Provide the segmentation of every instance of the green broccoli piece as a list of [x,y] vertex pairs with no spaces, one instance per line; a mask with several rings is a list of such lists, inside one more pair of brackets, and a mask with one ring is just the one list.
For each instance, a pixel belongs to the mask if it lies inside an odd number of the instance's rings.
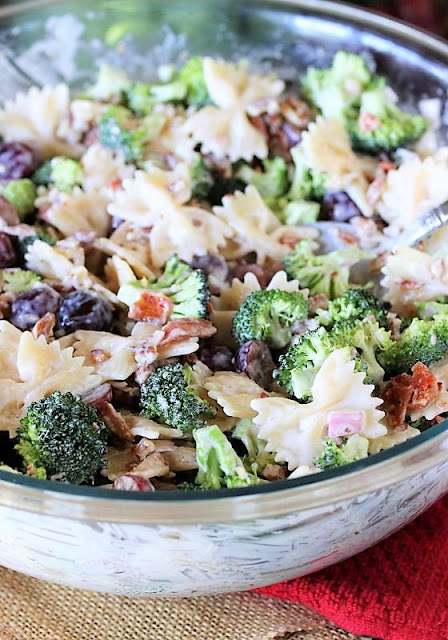
[[145,128],[141,127],[141,121],[135,118],[130,110],[122,106],[111,106],[100,117],[98,123],[98,132],[100,144],[114,151],[120,151],[124,154],[125,161],[129,163],[136,162],[142,159],[144,150],[144,145],[148,138],[148,133]]
[[187,88],[184,83],[177,81],[159,84],[142,82],[132,83],[126,91],[127,103],[130,109],[139,116],[143,116],[151,114],[155,105],[162,103],[182,101],[186,96]]
[[448,303],[433,301],[427,302],[419,302],[415,303],[416,310],[419,318],[422,319],[432,319],[435,315],[444,314],[448,315]]
[[267,465],[275,462],[274,458],[274,454],[265,450],[266,442],[258,438],[258,429],[251,418],[241,418],[237,423],[232,433],[232,437],[241,441],[244,445],[247,451],[247,455],[243,457],[243,462],[247,470],[259,474]]
[[390,377],[401,373],[410,372],[412,368],[418,361],[427,366],[443,358],[448,352],[448,315],[438,314],[431,320],[422,320],[415,317],[409,326],[402,332],[400,340],[394,342],[389,349],[379,353],[378,358],[381,365]]
[[311,295],[323,293],[330,299],[338,298],[350,287],[349,282],[350,268],[355,264],[363,259],[370,257],[371,253],[360,250],[357,246],[320,255],[314,255],[311,248],[311,240],[306,239],[297,243],[294,249],[282,260],[288,276],[299,281],[301,288],[309,288]]
[[233,488],[254,485],[260,482],[259,478],[246,470],[242,461],[235,452],[226,436],[216,424],[195,430],[193,434],[196,444],[196,457],[199,469],[196,479],[196,483],[205,489],[218,489],[224,487]]
[[5,269],[2,273],[3,281],[3,290],[15,293],[20,293],[28,291],[41,282],[41,277],[36,273],[32,271],[19,269],[14,269],[9,271]]
[[183,366],[179,363],[162,365],[154,372],[141,387],[141,397],[140,402],[143,414],[150,419],[160,419],[166,424],[183,431],[190,431],[206,424],[204,417],[215,417],[216,409],[208,402],[198,395],[193,385],[192,368],[188,365]]
[[162,275],[157,279],[149,281],[145,279],[132,281],[121,286],[117,294],[119,300],[130,306],[139,299],[143,291],[154,291],[161,292],[172,300],[174,307],[171,315],[173,319],[182,317],[195,318],[207,318],[209,311],[210,292],[205,273],[200,269],[193,269],[188,265],[178,259],[177,255],[173,255],[166,263]]
[[423,116],[406,113],[397,107],[390,99],[385,89],[381,88],[367,92],[362,95],[359,115],[356,119],[348,121],[348,129],[353,146],[358,150],[373,154],[377,154],[383,151],[389,152],[418,140],[427,129],[427,122]]
[[240,306],[233,319],[232,333],[237,342],[241,344],[251,340],[257,339],[265,341],[269,346],[275,349],[280,349],[284,347],[290,342],[292,333],[291,328],[294,322],[308,318],[309,308],[308,303],[301,292],[287,292],[275,289],[254,291]]
[[302,92],[304,97],[321,111],[324,117],[340,119],[344,121],[348,118],[356,118],[358,113],[361,94],[374,83],[385,82],[378,76],[374,77],[368,68],[364,59],[359,55],[339,50],[333,58],[332,66],[327,69],[322,69],[310,67],[302,80]]
[[385,372],[378,360],[380,353],[387,352],[394,344],[390,332],[379,325],[375,320],[366,319],[364,320],[357,320],[343,321],[335,324],[330,332],[330,336],[334,343],[341,348],[347,345],[356,348],[362,363],[365,368],[366,376],[365,382],[369,383],[378,384],[383,381]]
[[25,467],[29,467],[33,475],[77,484],[93,482],[95,476],[104,466],[103,456],[106,452],[107,428],[99,418],[96,409],[83,402],[80,396],[74,396],[70,393],[63,393],[56,391],[49,396],[31,404],[28,408],[26,415],[20,422],[21,426],[17,429],[18,439],[17,450],[23,459]]
[[250,184],[256,187],[266,204],[274,210],[278,208],[278,199],[285,195],[289,187],[288,166],[285,160],[281,157],[277,157],[272,159],[266,159],[262,161],[263,167],[263,171],[257,171],[245,163],[240,166],[236,173],[236,177],[244,181],[246,184]]
[[370,318],[375,318],[382,327],[388,328],[387,315],[387,311],[379,300],[369,291],[365,289],[358,288],[354,289],[349,289],[336,299],[329,301],[328,309],[318,309],[316,315],[320,324],[326,326],[332,326],[333,324],[353,320],[360,320]]
[[209,193],[214,183],[214,177],[202,158],[197,158],[190,167],[190,173],[192,194],[192,198],[201,201],[208,200]]
[[365,458],[368,454],[369,440],[356,434],[343,439],[342,444],[337,444],[333,438],[326,438],[324,441],[324,448],[322,454],[314,460],[314,465],[322,470],[334,468],[349,463]]
[[68,192],[72,190],[77,185],[81,185],[84,177],[79,161],[70,158],[62,157],[55,157],[50,160],[45,161],[41,167],[33,174],[32,179],[35,184],[40,185],[46,185],[53,184],[59,191]]
[[0,194],[14,206],[19,216],[22,221],[35,210],[34,202],[37,196],[35,184],[28,178],[21,178],[23,179],[12,180],[0,186]]
[[433,421],[428,419],[423,416],[418,419],[414,421],[409,421],[409,426],[418,429],[422,432],[429,428],[433,425]]
[[312,224],[317,221],[320,213],[321,205],[317,202],[305,200],[298,200],[293,202],[289,202],[285,205],[281,214],[281,218],[283,223],[289,226],[301,225],[304,224]]
[[95,83],[86,90],[85,95],[95,100],[107,102],[122,102],[123,94],[129,87],[131,83],[129,78],[125,71],[110,66],[106,64],[102,64],[99,68]]
[[211,101],[205,81],[202,58],[197,55],[188,59],[181,68],[177,76],[177,80],[185,85],[186,89],[185,102],[190,105],[200,108],[212,103]]
[[294,170],[291,187],[287,195],[288,200],[292,201],[311,200],[322,200],[325,194],[326,189],[325,187],[327,179],[326,175],[316,170],[311,168],[306,164],[303,151],[299,144],[292,148],[290,152],[294,163]]

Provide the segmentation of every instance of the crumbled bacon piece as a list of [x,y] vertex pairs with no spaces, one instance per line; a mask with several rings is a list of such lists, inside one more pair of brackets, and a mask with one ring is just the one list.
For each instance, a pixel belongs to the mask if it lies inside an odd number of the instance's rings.
[[412,280],[407,279],[400,282],[399,287],[403,290],[416,290],[422,287],[422,283]]
[[329,303],[328,297],[324,293],[320,293],[309,298],[309,302],[310,314],[311,316],[315,314],[318,309],[328,309]]
[[212,336],[216,333],[216,329],[210,321],[202,319],[192,318],[180,318],[182,319],[173,320],[167,323],[164,328],[164,336],[159,344],[159,347],[164,347],[171,344],[195,337],[202,338],[208,338]]
[[104,350],[100,349],[94,349],[90,351],[91,358],[94,362],[98,364],[106,361],[111,356],[108,356]]
[[430,404],[435,398],[439,390],[439,385],[433,373],[423,363],[419,362],[412,369],[412,375],[408,374],[401,374],[391,379],[384,387],[381,395],[385,403],[388,423],[391,428],[397,428],[406,429],[407,427],[405,420],[406,413],[410,410],[421,410]]
[[360,115],[359,123],[361,130],[366,133],[376,130],[382,124],[378,117],[373,114],[365,112]]
[[127,474],[117,478],[114,482],[113,488],[119,490],[136,491],[140,491],[151,492],[155,490],[154,486],[149,479],[138,475]]
[[51,312],[47,312],[44,316],[37,321],[33,327],[31,333],[36,340],[40,335],[44,335],[45,339],[48,341],[53,335],[53,331],[56,321],[55,315]]
[[98,412],[101,419],[106,425],[110,433],[116,436],[120,439],[132,442],[134,438],[129,426],[123,417],[113,406],[109,401],[98,408]]
[[168,321],[173,309],[173,304],[171,300],[161,292],[143,291],[137,301],[129,309],[128,317],[134,320],[159,325],[163,325]]

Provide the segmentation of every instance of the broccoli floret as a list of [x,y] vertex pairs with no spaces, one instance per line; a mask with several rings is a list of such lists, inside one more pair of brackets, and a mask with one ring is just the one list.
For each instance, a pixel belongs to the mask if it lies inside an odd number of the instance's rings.
[[372,293],[365,289],[357,288],[359,289],[349,289],[339,297],[329,302],[328,309],[317,309],[317,318],[321,325],[328,326],[350,320],[360,320],[373,317],[378,321],[379,325],[386,328],[388,327],[387,316],[387,312],[382,304]]
[[[334,57],[331,68],[323,69],[310,67],[302,80],[302,92],[305,98],[320,110],[325,117],[331,117],[343,120],[347,118],[356,118],[358,111],[361,94],[373,83],[373,77],[364,60],[361,56],[343,51],[338,51]],[[376,75],[376,82],[382,81]]]
[[288,226],[292,226],[304,224],[311,224],[316,222],[319,216],[321,207],[319,203],[317,202],[305,200],[298,200],[293,202],[289,202],[285,205],[281,214],[282,222]]
[[177,363],[160,366],[156,370],[141,387],[141,406],[143,414],[150,419],[159,419],[171,426],[185,431],[189,431],[205,425],[205,417],[215,417],[216,409],[198,395],[193,385],[192,370],[191,366]]
[[[279,367],[272,373],[278,384],[286,389],[288,393],[303,401],[310,401],[312,397],[311,388],[317,373],[326,359],[335,348],[329,334],[324,327],[308,330],[297,338],[295,344],[291,346],[287,353],[279,357]],[[348,359],[351,354],[347,353]]]
[[330,332],[330,336],[334,343],[341,348],[347,345],[355,347],[364,366],[367,377],[365,381],[370,383],[377,384],[383,381],[385,371],[378,360],[379,352],[387,352],[394,344],[392,340],[391,333],[387,330],[379,326],[378,322],[367,319],[362,321],[358,320],[344,321],[335,324]]
[[278,199],[285,195],[289,187],[288,166],[284,159],[280,157],[270,159],[266,159],[262,161],[263,167],[263,171],[257,171],[246,164],[242,164],[235,176],[248,184],[255,186],[266,203],[270,207],[274,210],[278,208]]
[[424,319],[432,319],[435,315],[444,314],[448,315],[448,303],[433,301],[428,302],[419,302],[415,303],[416,310],[419,318]]
[[144,145],[148,138],[148,131],[140,126],[141,122],[135,118],[130,110],[122,106],[111,106],[99,117],[98,128],[99,142],[104,146],[114,151],[122,151],[126,162],[130,163],[138,161],[142,159],[144,149]]
[[28,291],[41,282],[41,277],[36,273],[30,270],[14,269],[9,271],[5,270],[2,273],[4,286],[3,289],[10,292],[17,293]]
[[70,158],[62,157],[55,157],[50,160],[45,161],[41,167],[33,174],[32,179],[35,184],[48,186],[47,185],[52,184],[60,191],[69,192],[77,185],[81,185],[83,181],[83,173],[79,161]]
[[280,349],[286,346],[291,340],[291,327],[296,321],[308,318],[309,308],[308,303],[301,292],[287,292],[275,289],[255,291],[241,304],[234,317],[232,327],[232,333],[235,339],[241,344],[255,339],[264,340],[271,348]]
[[351,138],[352,144],[356,149],[373,154],[377,154],[383,151],[389,152],[418,140],[427,129],[427,122],[423,116],[410,114],[401,110],[392,102],[384,88],[366,92],[362,95],[359,116],[355,119],[348,122],[348,130]]
[[334,468],[367,457],[368,453],[369,440],[356,434],[343,439],[342,443],[338,445],[333,438],[327,438],[324,442],[324,449],[320,456],[315,459],[314,465],[322,470]]
[[424,431],[433,425],[433,421],[428,419],[423,416],[418,419],[414,421],[409,421],[409,426],[410,426],[423,432]]
[[107,428],[99,418],[96,409],[83,402],[80,396],[75,396],[70,393],[63,393],[56,391],[48,397],[30,405],[25,416],[20,422],[21,426],[17,431],[19,441],[16,447],[24,462],[25,467],[30,467],[35,475],[77,484],[93,482],[96,473],[104,467],[103,456],[106,452]]
[[102,64],[99,68],[97,77],[95,83],[86,90],[85,95],[95,100],[107,102],[121,102],[123,97],[123,93],[127,90],[130,85],[130,80],[125,71],[110,66],[106,64]]
[[311,200],[321,200],[325,194],[325,186],[327,179],[326,175],[314,169],[312,169],[306,164],[302,148],[298,145],[290,150],[294,165],[294,172],[291,187],[287,195],[288,200],[292,201]]
[[177,77],[178,81],[184,84],[186,88],[186,94],[185,99],[187,104],[200,108],[205,106],[211,103],[211,101],[205,81],[202,58],[195,56],[188,59],[181,68]]
[[19,216],[22,221],[35,210],[34,203],[37,195],[34,183],[28,177],[16,180],[12,180],[0,186],[0,194],[14,206]]
[[209,193],[214,183],[214,177],[202,158],[197,158],[190,167],[191,188],[192,192],[192,198],[199,201],[208,200]]
[[151,114],[154,106],[160,103],[175,102],[181,101],[185,98],[187,91],[187,87],[183,82],[177,81],[159,84],[140,82],[134,83],[126,90],[127,102],[130,109],[138,115],[143,116]]
[[211,425],[194,431],[193,435],[196,443],[196,457],[199,469],[196,479],[196,483],[205,489],[218,489],[224,487],[232,488],[252,485],[260,483],[259,478],[246,470],[242,461],[235,452],[226,436],[217,425]]
[[349,282],[350,268],[359,261],[370,256],[369,252],[364,252],[357,247],[352,247],[320,255],[313,255],[311,241],[306,239],[297,243],[295,247],[283,260],[285,270],[290,277],[299,281],[301,288],[309,288],[311,294],[324,293],[330,300],[340,296],[350,287]]
[[206,318],[208,314],[208,309],[210,297],[210,292],[205,273],[200,269],[193,269],[188,265],[178,259],[177,255],[173,255],[165,265],[163,273],[159,278],[149,281],[145,279],[133,281],[121,286],[117,294],[120,301],[130,306],[139,299],[143,291],[156,291],[162,293],[171,299],[174,305],[171,318],[187,317],[192,318]]
[[427,366],[443,358],[448,352],[448,315],[440,314],[435,316],[433,320],[422,320],[415,317],[411,323],[403,332],[399,341],[394,342],[389,349],[379,353],[378,357],[381,365],[390,377],[402,373],[409,372],[418,361]]

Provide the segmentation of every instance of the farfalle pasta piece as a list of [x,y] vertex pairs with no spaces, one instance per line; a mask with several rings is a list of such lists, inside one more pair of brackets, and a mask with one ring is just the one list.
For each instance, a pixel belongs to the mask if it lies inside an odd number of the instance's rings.
[[69,89],[64,83],[56,86],[46,86],[42,88],[32,87],[25,93],[18,93],[13,100],[7,100],[4,107],[0,112],[0,133],[5,141],[15,141],[28,144],[38,149],[45,158],[57,155],[79,156],[82,149],[78,144],[70,144],[59,129],[63,120],[69,114]]
[[345,350],[335,350],[325,361],[315,379],[312,390],[314,400],[308,404],[302,404],[290,399],[274,397],[256,399],[251,402],[251,407],[257,414],[254,420],[259,429],[258,436],[267,442],[266,449],[274,453],[276,462],[287,462],[289,469],[293,470],[302,465],[312,466],[313,462],[323,450],[323,440],[327,437],[329,416],[329,411],[362,411],[365,417],[360,435],[369,439],[383,437],[387,432],[387,428],[380,422],[385,414],[377,408],[383,400],[372,396],[374,386],[362,383],[366,374],[354,372],[354,361],[347,361]]
[[302,132],[301,148],[303,151],[306,164],[311,168],[328,175],[326,187],[330,189],[346,191],[365,216],[371,216],[373,212],[367,197],[368,184],[363,171],[363,165],[352,149],[348,135],[342,123],[336,119],[325,119],[319,116],[316,121],[310,124],[307,131]]
[[92,232],[99,236],[106,235],[109,225],[110,217],[106,210],[107,200],[104,195],[97,191],[84,192],[80,187],[75,187],[71,193],[61,192],[54,188],[36,199],[36,207],[43,211],[42,216],[48,222],[58,229],[65,237],[74,235],[78,232]]
[[416,249],[408,247],[400,247],[387,257],[385,265],[382,270],[383,276],[381,283],[385,290],[384,300],[391,303],[393,310],[399,314],[409,315],[414,312],[416,302],[436,300],[448,294],[448,265],[445,258],[437,258]]
[[198,155],[194,148],[196,144],[185,128],[186,115],[184,111],[176,110],[173,105],[164,104],[166,105],[157,105],[157,109],[152,113],[152,119],[156,115],[160,120],[160,129],[154,137],[147,145],[146,149],[149,157],[159,157],[164,159],[168,156],[181,161],[192,162]]
[[154,273],[150,267],[151,263],[151,254],[149,236],[148,231],[135,226],[129,222],[124,222],[113,232],[109,238],[102,237],[95,240],[94,247],[111,256],[120,258],[130,266],[137,277],[150,279],[154,277]]
[[100,192],[107,200],[111,200],[117,187],[123,179],[131,178],[136,169],[131,165],[127,165],[123,155],[119,153],[114,153],[109,149],[97,143],[90,145],[80,160],[81,166],[84,174],[83,189],[88,192]]
[[284,82],[273,76],[262,76],[255,74],[250,74],[244,66],[206,57],[203,61],[205,83],[212,101],[216,106],[206,106],[188,118],[185,124],[185,129],[191,136],[195,144],[201,144],[202,152],[211,153],[219,157],[226,156],[233,162],[241,158],[250,161],[253,157],[266,158],[268,151],[267,143],[263,135],[250,123],[247,113],[251,111],[251,107],[262,100],[266,100],[278,97],[284,89]]
[[20,381],[20,377],[17,368],[17,354],[22,332],[9,322],[5,320],[0,320],[0,379],[6,379]]
[[265,390],[245,375],[232,372],[218,372],[205,380],[204,386],[207,390],[209,397],[216,401],[220,405],[227,416],[239,418],[252,418],[256,415],[256,411],[250,407],[252,400],[268,395]]
[[97,375],[100,376],[102,381],[124,381],[136,371],[137,367],[137,363],[135,359],[135,350],[136,342],[135,338],[115,335],[107,332],[97,331],[78,330],[74,334],[75,341],[73,345],[74,351],[74,356],[83,356],[85,365],[90,366]]
[[439,205],[448,199],[448,164],[445,154],[439,152],[435,156],[422,159],[415,155],[406,160],[396,169],[387,172],[381,198],[377,204],[377,210],[381,217],[389,224],[388,233],[395,234],[406,228],[420,216],[434,207]]
[[[232,239],[233,249],[224,249],[223,253],[229,257],[237,257],[252,251],[257,253],[257,262],[264,263],[266,259],[279,260],[290,250],[289,243],[283,242],[282,227],[277,217],[265,204],[258,191],[254,186],[248,185],[244,192],[237,191],[232,195],[225,196],[222,200],[222,206],[213,207],[214,213],[227,225],[233,230]],[[296,241],[303,236],[300,228],[288,228],[286,235],[290,238],[291,233],[294,232]],[[306,229],[303,234],[307,235]]]
[[405,429],[388,429],[386,434],[377,438],[370,439],[368,450],[369,454],[374,454],[402,443],[420,434],[420,430],[409,426]]
[[204,255],[208,253],[218,253],[220,248],[232,234],[231,228],[211,213],[198,207],[183,206],[182,202],[188,199],[190,186],[179,172],[165,172],[154,168],[148,173],[140,171],[136,172],[135,179],[123,181],[123,190],[117,193],[115,201],[109,205],[108,212],[129,221],[139,227],[151,227],[149,238],[152,264],[160,268],[175,252],[182,260],[189,261],[196,255]]

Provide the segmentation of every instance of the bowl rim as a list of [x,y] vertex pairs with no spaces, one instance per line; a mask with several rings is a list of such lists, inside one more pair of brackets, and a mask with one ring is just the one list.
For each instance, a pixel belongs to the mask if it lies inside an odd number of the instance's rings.
[[[0,471],[0,504],[35,512],[45,511],[53,515],[95,519],[134,522],[178,522],[181,514],[183,522],[207,522],[227,519],[245,520],[249,518],[274,516],[294,510],[314,508],[376,491],[424,472],[448,460],[448,418],[414,438],[364,459],[335,469],[294,479],[271,482],[250,487],[201,491],[189,490],[185,491],[135,492],[61,483]],[[427,55],[432,53],[448,65],[448,43],[438,37],[418,28],[376,12],[328,0],[246,0],[246,5],[255,5],[261,8],[282,8],[331,19],[344,20],[352,25],[375,30],[385,37],[398,36],[405,46],[420,45]],[[52,6],[66,4],[71,0],[28,0],[0,8],[0,20]],[[377,471],[374,485],[372,481],[372,466]],[[168,514],[165,507],[169,505],[172,509]],[[438,445],[438,452],[434,455],[434,448]],[[431,449],[431,456],[423,455]],[[17,503],[18,488],[21,494]],[[232,5],[237,0],[229,0]]]

